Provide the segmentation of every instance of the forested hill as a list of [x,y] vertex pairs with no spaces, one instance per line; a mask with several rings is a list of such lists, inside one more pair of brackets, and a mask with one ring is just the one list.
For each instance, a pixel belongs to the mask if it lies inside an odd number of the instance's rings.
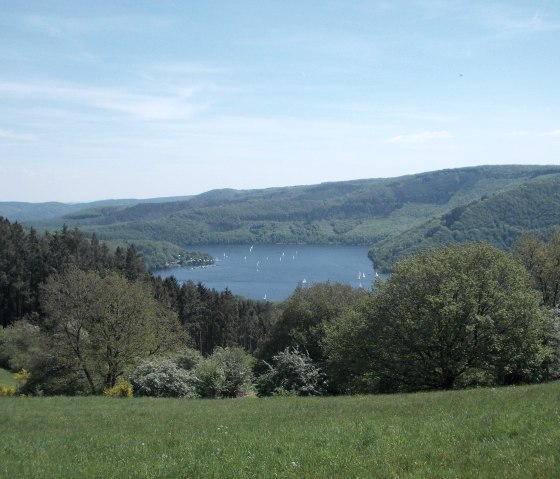
[[509,249],[522,231],[529,231],[538,233],[548,237],[554,228],[560,227],[560,173],[534,178],[514,187],[483,197],[468,204],[459,206],[446,213],[419,226],[407,230],[374,245],[370,252],[370,256],[379,270],[389,270],[396,261],[421,250],[455,242],[484,241],[503,249]]
[[526,182],[537,177],[560,173],[560,166],[482,166],[432,172],[395,178],[362,180],[328,183],[316,185],[241,191],[231,189],[211,191],[185,200],[142,204],[95,207],[77,211],[46,223],[32,222],[37,227],[59,228],[64,222],[70,227],[78,226],[85,232],[96,232],[101,239],[134,241],[143,240],[164,240],[180,246],[216,243],[295,243],[322,244],[374,244],[481,198]]
[[86,209],[111,207],[110,208],[131,206],[141,203],[152,203],[167,202],[183,200],[190,198],[190,196],[182,196],[184,197],[170,198],[132,199],[112,199],[97,201],[89,203],[70,203],[53,202],[37,203],[17,202],[13,201],[9,202],[0,202],[0,216],[8,218],[12,221],[26,222],[43,221],[62,217],[65,215]]

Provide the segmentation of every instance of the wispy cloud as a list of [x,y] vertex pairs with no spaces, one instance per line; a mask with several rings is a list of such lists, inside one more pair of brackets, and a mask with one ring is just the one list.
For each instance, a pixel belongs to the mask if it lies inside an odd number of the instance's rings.
[[54,99],[67,107],[69,103],[75,107],[99,109],[107,111],[126,114],[138,120],[150,120],[157,121],[187,119],[199,111],[205,109],[207,105],[194,101],[193,97],[195,92],[193,87],[185,86],[177,87],[165,92],[158,93],[138,91],[132,92],[116,88],[103,88],[63,83],[52,83],[46,82],[28,83],[0,82],[0,96],[10,97],[19,96],[26,100],[52,102]]
[[398,135],[387,139],[386,142],[389,143],[400,143],[405,144],[422,143],[430,141],[439,140],[449,139],[453,137],[452,134],[447,131],[424,131],[424,132],[412,134],[402,135]]
[[545,136],[553,137],[558,138],[560,138],[560,129],[559,129],[544,133]]

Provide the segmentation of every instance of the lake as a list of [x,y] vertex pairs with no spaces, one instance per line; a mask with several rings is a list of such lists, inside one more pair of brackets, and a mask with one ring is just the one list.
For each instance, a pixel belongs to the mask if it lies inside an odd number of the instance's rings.
[[325,246],[303,245],[264,245],[258,244],[253,246],[249,245],[218,245],[186,247],[191,251],[197,250],[207,252],[213,256],[216,262],[214,266],[194,268],[181,267],[154,271],[154,274],[163,277],[174,275],[181,283],[190,280],[196,283],[201,282],[207,287],[221,291],[227,288],[234,294],[253,299],[265,299],[273,301],[281,301],[290,296],[299,283],[307,287],[318,282],[338,282],[369,289],[375,276],[372,263],[367,256],[368,246]]

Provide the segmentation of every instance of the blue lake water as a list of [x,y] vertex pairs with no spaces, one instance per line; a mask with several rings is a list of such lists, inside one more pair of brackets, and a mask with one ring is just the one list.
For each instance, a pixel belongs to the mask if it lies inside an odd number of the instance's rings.
[[367,256],[368,246],[323,246],[301,245],[258,245],[218,245],[189,247],[185,249],[204,251],[215,257],[216,263],[213,267],[189,268],[182,267],[155,271],[154,274],[164,277],[173,275],[181,282],[190,280],[196,283],[201,282],[207,287],[221,291],[227,288],[234,294],[253,299],[265,299],[273,301],[285,300],[299,284],[309,286],[315,283],[328,281],[349,284],[355,287],[362,287],[369,289],[374,279],[375,274],[372,263]]

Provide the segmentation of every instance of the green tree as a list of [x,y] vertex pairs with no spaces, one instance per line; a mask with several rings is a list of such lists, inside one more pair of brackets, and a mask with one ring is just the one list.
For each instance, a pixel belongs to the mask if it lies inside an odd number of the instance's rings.
[[540,293],[542,297],[542,302],[546,307],[557,308],[560,306],[560,229],[557,228],[549,242],[545,242],[536,235],[523,235],[518,241],[515,248],[515,257],[521,261],[531,274],[534,286]]
[[79,370],[86,379],[91,393],[97,393],[105,388],[112,387],[123,374],[127,366],[156,353],[172,349],[184,342],[184,336],[176,315],[155,301],[152,290],[145,283],[128,280],[119,274],[112,272],[103,277],[98,272],[85,272],[71,267],[65,274],[50,276],[42,290],[42,306],[49,319],[48,327],[53,345],[61,360]]
[[294,292],[283,304],[278,318],[272,327],[270,334],[259,349],[259,357],[269,360],[277,353],[288,347],[300,347],[306,350],[314,361],[321,361],[323,357],[321,342],[323,338],[325,325],[331,320],[338,317],[344,310],[353,308],[366,293],[361,289],[355,289],[348,285],[327,282],[315,284],[308,288],[299,286]]
[[454,245],[426,252],[398,263],[391,277],[378,285],[378,292],[358,310],[359,319],[353,314],[345,316],[346,323],[329,329],[324,343],[331,367],[340,370],[337,360],[351,361],[369,389],[379,391],[443,389],[480,384],[507,384],[544,379],[547,365],[554,352],[549,341],[553,331],[551,318],[539,307],[539,299],[530,287],[530,279],[523,267],[506,254],[484,244]]

